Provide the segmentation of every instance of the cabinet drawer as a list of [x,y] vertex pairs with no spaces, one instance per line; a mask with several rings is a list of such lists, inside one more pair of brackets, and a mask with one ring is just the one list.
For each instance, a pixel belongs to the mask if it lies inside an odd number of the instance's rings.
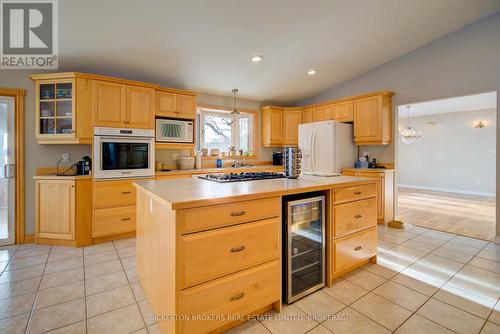
[[335,205],[333,209],[334,237],[337,238],[359,231],[372,226],[376,226],[377,222],[377,198],[371,198],[365,200],[357,201],[343,204]]
[[93,211],[92,234],[93,237],[97,237],[128,232],[135,231],[136,227],[136,206],[128,206],[126,207],[112,208],[96,210]]
[[280,221],[275,218],[233,226],[200,233],[191,234],[180,237],[180,255],[181,287],[185,288],[253,266],[279,258],[280,251],[279,240]]
[[375,228],[357,233],[334,242],[334,264],[335,272],[340,272],[349,268],[364,260],[376,255],[377,243],[377,235],[376,228]]
[[133,180],[123,180],[119,181],[98,181],[93,183],[94,190],[93,209],[99,209],[128,206],[135,206],[136,202],[136,189],[132,184]]
[[180,314],[192,319],[179,322],[180,328],[180,333],[206,333],[232,321],[228,316],[244,316],[280,299],[280,264],[277,260],[211,282],[185,290],[180,291]]
[[280,210],[280,201],[278,197],[225,204],[190,209],[180,210],[178,216],[180,223],[180,230],[182,234],[211,229],[218,227],[226,226],[279,216]]
[[376,184],[367,184],[369,185],[364,185],[338,189],[334,191],[334,202],[335,204],[347,202],[374,197],[376,196],[377,191]]

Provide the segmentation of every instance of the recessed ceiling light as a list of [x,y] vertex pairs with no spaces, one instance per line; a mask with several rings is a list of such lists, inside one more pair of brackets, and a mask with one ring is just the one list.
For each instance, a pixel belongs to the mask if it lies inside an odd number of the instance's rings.
[[311,69],[306,73],[311,76],[316,74],[318,72],[314,69]]
[[255,55],[251,57],[252,62],[258,62],[262,61],[263,57],[260,55]]

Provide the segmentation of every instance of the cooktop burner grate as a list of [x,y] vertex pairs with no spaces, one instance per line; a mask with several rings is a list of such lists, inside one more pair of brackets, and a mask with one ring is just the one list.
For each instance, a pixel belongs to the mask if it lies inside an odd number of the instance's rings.
[[211,174],[203,175],[198,178],[213,181],[220,183],[234,182],[247,181],[257,180],[272,179],[283,178],[285,177],[283,173],[269,172],[244,172],[240,173],[231,173]]

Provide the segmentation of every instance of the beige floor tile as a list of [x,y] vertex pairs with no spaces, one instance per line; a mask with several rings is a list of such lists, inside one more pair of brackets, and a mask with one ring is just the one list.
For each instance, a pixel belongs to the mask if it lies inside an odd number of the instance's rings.
[[448,240],[439,239],[428,235],[423,234],[411,239],[414,241],[423,243],[428,244],[434,246],[441,246],[447,242]]
[[136,247],[135,246],[131,247],[121,248],[117,250],[118,252],[119,257],[122,258],[133,256],[137,255],[136,254]]
[[42,247],[35,247],[27,249],[19,249],[14,255],[12,259],[15,260],[23,258],[41,256],[46,256],[49,254],[50,250],[50,246],[44,246]]
[[145,327],[144,323],[137,305],[133,304],[107,313],[106,313],[87,319],[87,333],[90,334],[103,334],[101,333],[112,334],[129,333]]
[[[153,327],[150,331],[150,329],[143,328],[137,331],[135,331],[132,333],[130,334],[153,334],[152,330],[153,331],[156,329],[154,328]],[[158,332],[158,334],[161,334],[161,332]],[[160,330],[159,328],[158,326],[158,330]]]
[[377,275],[373,274],[370,272],[358,268],[341,277],[346,280],[363,288],[369,290],[371,290],[384,283],[386,279]]
[[130,238],[126,239],[114,240],[113,242],[116,249],[126,248],[131,247],[135,247],[136,245],[136,238]]
[[5,261],[10,261],[11,259],[14,255],[17,249],[17,248],[9,246],[5,246],[0,248],[0,261],[4,262]]
[[458,252],[463,253],[470,255],[476,255],[482,249],[480,248],[473,247],[462,243],[456,242],[454,238],[448,242],[442,245],[441,247],[453,250]]
[[474,257],[469,263],[469,265],[484,269],[500,274],[500,263],[498,262],[493,261],[478,257]]
[[31,292],[37,291],[40,283],[41,277],[39,276],[37,277],[31,278],[0,285],[0,299],[11,297]]
[[131,287],[134,295],[137,302],[139,302],[146,299],[146,297],[142,288],[139,281],[135,283],[131,284]]
[[497,300],[500,296],[500,274],[472,266],[466,264],[447,284],[447,286],[451,286],[477,294],[479,296],[484,298]]
[[396,254],[405,259],[412,262],[415,262],[427,255],[429,252],[425,250],[422,250],[404,246],[405,245],[401,244],[391,249],[389,252],[392,253]]
[[85,319],[85,303],[84,298],[79,299],[37,310],[33,311],[32,319],[29,325],[27,333],[41,333],[69,325],[81,321]]
[[452,242],[457,243],[476,248],[481,248],[487,245],[488,241],[468,237],[464,236],[457,236],[451,240]]
[[379,241],[380,240],[382,240],[398,244],[400,244],[408,240],[408,238],[407,238],[396,236],[392,234],[385,233],[378,236]]
[[448,241],[456,237],[454,236],[456,235],[448,233],[439,231],[431,230],[427,231],[422,235],[430,236],[434,238],[435,238]]
[[429,299],[429,297],[423,294],[399,284],[395,283],[391,281],[388,281],[374,290],[372,292],[401,306],[411,311],[415,311]]
[[83,280],[78,282],[70,283],[68,284],[45,289],[39,291],[35,304],[35,309],[45,308],[46,307],[66,302],[84,297],[84,284]]
[[393,331],[407,319],[411,316],[412,312],[392,302],[372,293],[369,293],[350,305],[350,307],[387,328]]
[[86,334],[86,322],[85,320],[74,323],[45,333],[43,334]]
[[113,242],[105,242],[107,243],[102,243],[84,247],[84,255],[88,255],[103,252],[108,252],[116,249],[115,248]]
[[42,278],[40,289],[44,289],[56,286],[85,280],[84,279],[84,271],[83,266],[79,268],[72,269],[65,271],[52,273],[44,275]]
[[350,304],[361,297],[368,293],[368,290],[367,290],[345,280],[341,278],[337,278],[333,283],[332,287],[326,287],[322,289],[322,291],[343,303],[347,305]]
[[428,244],[421,242],[413,240],[415,239],[411,239],[401,244],[401,246],[402,246],[419,250],[427,252],[430,252],[436,249],[438,246]]
[[129,279],[130,284],[137,282],[138,282],[138,278],[136,270],[136,268],[130,268],[125,271],[128,281]]
[[464,264],[470,261],[473,257],[473,255],[470,255],[450,249],[444,247],[440,247],[431,253],[431,254],[456,261]]
[[131,268],[135,268],[136,266],[136,256],[130,256],[132,257],[128,257],[122,258],[120,259],[122,263],[123,268],[126,270]]
[[12,282],[26,279],[41,276],[44,270],[45,265],[40,265],[36,266],[8,271],[3,272],[0,277],[0,284],[4,284]]
[[271,311],[265,314],[265,318],[261,322],[266,328],[274,334],[300,334],[304,333],[319,325],[316,321],[309,319],[307,315],[294,305],[284,306],[282,312],[278,313],[274,311]]
[[479,257],[487,259],[492,261],[499,262],[500,262],[500,254],[489,250],[483,249],[476,255]]
[[103,252],[87,255],[84,256],[84,260],[85,266],[95,265],[96,264],[106,262],[113,260],[118,259],[117,251],[114,250],[110,251]]
[[36,293],[30,293],[21,295],[0,300],[0,319],[4,319],[29,312],[31,311],[33,304],[35,299]]
[[469,291],[453,287],[446,284],[432,297],[460,309],[466,311],[482,318],[487,319],[491,312],[497,300],[486,299]]
[[462,268],[464,264],[451,260],[430,254],[425,257],[416,263],[402,271],[402,273],[437,287],[440,287]]
[[393,242],[380,239],[378,239],[377,242],[377,251],[379,252],[383,252],[388,250],[398,245],[398,244]]
[[[269,334],[269,331],[260,323],[256,320],[254,319],[244,323],[225,332],[223,333],[226,334]],[[148,327],[149,332],[150,334],[155,333],[152,331],[156,331],[156,329],[150,330],[154,326],[159,328],[158,324],[154,324],[154,325]],[[161,334],[158,330],[157,334]]]
[[300,309],[307,314],[314,320],[321,323],[338,312],[346,306],[339,301],[335,299],[329,295],[320,290],[293,303]]
[[79,257],[83,256],[83,249],[81,248],[74,248],[62,247],[54,246],[51,250],[48,260],[48,262],[52,262],[56,261],[65,260],[70,258]]
[[73,258],[57,261],[47,263],[45,270],[46,275],[47,274],[51,273],[64,271],[76,268],[83,267],[83,257],[77,257]]
[[487,322],[483,328],[480,333],[483,334],[496,334],[500,333],[500,325],[495,324],[491,322]]
[[387,334],[391,332],[388,329],[377,323],[365,316],[348,307],[338,313],[335,318],[331,319],[321,324],[331,331],[336,334]]
[[[100,263],[99,263],[85,267],[85,275],[86,279],[89,279],[95,277],[101,276],[112,273],[116,272],[120,272],[123,271],[122,265],[118,259],[117,259],[106,262]],[[100,253],[103,254],[105,253]]]
[[97,293],[122,286],[124,285],[128,285],[127,279],[123,271],[122,272],[118,272],[89,279],[85,281],[86,287],[86,294],[89,295]]
[[46,255],[36,255],[38,256],[33,256],[17,259],[13,259],[9,264],[6,269],[7,270],[19,269],[43,264],[47,261],[48,256]]
[[378,264],[394,271],[399,272],[403,270],[412,264],[413,264],[413,261],[409,260],[404,256],[398,254],[391,249],[385,252],[377,254],[377,264]]
[[500,325],[500,302],[497,302],[496,306],[495,307],[488,320],[497,324]]
[[402,325],[394,333],[401,334],[450,334],[454,333],[454,332],[439,325],[431,321],[416,314],[414,314]]
[[319,325],[317,326],[310,331],[306,333],[308,334],[332,334],[332,332],[330,331],[325,327],[321,325]]
[[463,311],[450,305],[446,304],[435,299],[431,299],[416,312],[420,315],[458,333],[478,333],[485,322],[485,320]]
[[386,232],[387,234],[396,236],[410,239],[415,237],[421,233],[413,233],[412,231],[404,229],[400,229],[388,228]]
[[132,293],[131,288],[127,285],[121,287],[109,290],[99,293],[88,296],[86,301],[87,313],[87,317],[91,318],[100,314],[114,310],[131,304],[136,303]]
[[398,274],[398,272],[391,269],[383,266],[379,264],[369,263],[365,264],[367,265],[362,266],[362,269],[364,269],[372,273],[384,278],[389,279],[393,277]]
[[24,334],[26,329],[29,318],[30,313],[26,313],[24,314],[2,320],[0,320],[0,333],[17,334]]
[[417,279],[402,273],[400,273],[390,280],[400,284],[406,286],[428,296],[432,296],[437,290],[438,292],[438,287],[428,284]]
[[149,304],[147,300],[144,300],[138,303],[138,304],[141,314],[146,325],[147,326],[149,326],[157,322],[155,319],[155,315],[151,309]]
[[[147,328],[147,333],[152,334],[162,334],[160,327],[158,323],[155,323]],[[259,332],[257,331],[253,333],[251,331],[249,332],[244,333],[246,334],[269,334],[269,333],[262,324],[258,323],[260,328],[264,330],[264,332]],[[145,333],[140,333],[140,331],[138,331],[137,334],[147,334]],[[240,327],[241,327],[245,325],[244,323],[243,325],[237,326]],[[239,333],[243,333],[245,332],[241,332]]]
[[5,269],[9,263],[9,261],[0,261],[0,273],[5,270]]

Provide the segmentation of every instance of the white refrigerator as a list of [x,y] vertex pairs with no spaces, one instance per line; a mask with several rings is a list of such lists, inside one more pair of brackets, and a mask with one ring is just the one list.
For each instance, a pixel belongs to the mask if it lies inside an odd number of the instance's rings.
[[357,158],[357,148],[354,144],[353,131],[353,124],[341,123],[331,120],[299,125],[299,146],[302,152],[301,173],[305,175],[330,176],[336,176],[341,175],[341,168],[352,167]]

